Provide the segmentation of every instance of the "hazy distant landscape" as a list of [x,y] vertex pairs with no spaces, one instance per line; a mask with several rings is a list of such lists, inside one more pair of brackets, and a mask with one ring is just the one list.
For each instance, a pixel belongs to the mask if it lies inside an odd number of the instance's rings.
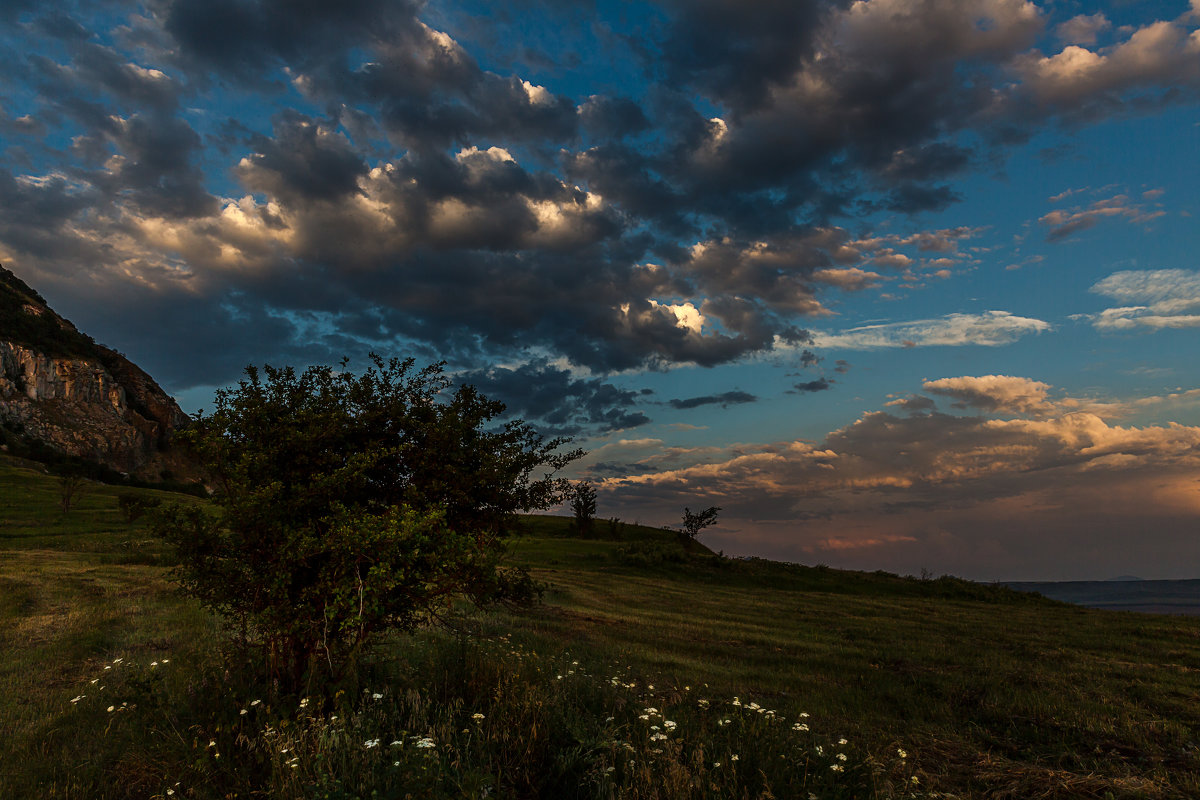
[[1037,592],[1049,598],[1092,608],[1162,614],[1200,615],[1200,580],[1159,580],[1118,579],[1105,581],[1033,582],[1008,582],[1004,584],[1020,591]]

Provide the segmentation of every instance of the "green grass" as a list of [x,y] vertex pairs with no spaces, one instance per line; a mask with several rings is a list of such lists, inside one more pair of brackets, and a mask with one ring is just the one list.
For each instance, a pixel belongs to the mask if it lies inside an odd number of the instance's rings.
[[[601,519],[594,539],[575,538],[565,518],[532,517],[510,544],[510,557],[546,585],[545,602],[528,612],[494,611],[459,621],[466,634],[432,632],[388,642],[346,696],[304,710],[239,677],[216,653],[220,635],[213,621],[171,589],[161,545],[117,511],[118,488],[93,485],[68,515],[59,509],[56,478],[0,460],[0,713],[0,797],[160,797],[179,780],[178,796],[351,797],[457,796],[562,797],[761,797],[890,796],[1164,798],[1200,797],[1200,620],[1086,610],[1003,589],[950,579],[928,580],[717,557],[699,545],[684,554],[675,533],[623,524],[614,539]],[[659,753],[651,753],[647,725],[669,717],[680,726]],[[844,736],[848,771],[828,772],[832,748]],[[393,736],[407,743],[391,751],[364,743]],[[412,743],[429,734],[440,746],[421,752]],[[745,707],[752,702],[773,711],[777,722]],[[615,742],[631,742],[633,766]],[[801,736],[790,728],[802,720],[811,728]],[[253,697],[264,703],[241,716]],[[661,716],[639,719],[653,705]]]

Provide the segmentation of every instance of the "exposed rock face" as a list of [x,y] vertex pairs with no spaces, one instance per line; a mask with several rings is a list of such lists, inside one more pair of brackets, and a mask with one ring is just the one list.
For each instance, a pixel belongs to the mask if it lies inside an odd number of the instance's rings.
[[[42,298],[4,269],[0,269],[0,314],[9,319],[0,319],[0,425],[40,441],[64,453],[96,461],[114,469],[154,480],[166,469],[183,478],[192,471],[184,459],[168,447],[171,435],[189,420],[179,407],[148,375],[117,352],[94,343],[47,307]],[[38,335],[46,329],[53,335]]]

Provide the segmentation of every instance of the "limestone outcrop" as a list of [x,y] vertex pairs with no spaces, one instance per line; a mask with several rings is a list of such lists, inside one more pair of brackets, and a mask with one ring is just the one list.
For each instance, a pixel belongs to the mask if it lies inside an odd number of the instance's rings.
[[182,479],[192,472],[186,460],[170,448],[171,434],[187,424],[189,418],[152,378],[118,352],[99,345],[51,310],[43,299],[12,274],[0,266],[0,425],[11,434],[35,440],[65,454],[84,458],[144,479],[157,480],[165,473]]

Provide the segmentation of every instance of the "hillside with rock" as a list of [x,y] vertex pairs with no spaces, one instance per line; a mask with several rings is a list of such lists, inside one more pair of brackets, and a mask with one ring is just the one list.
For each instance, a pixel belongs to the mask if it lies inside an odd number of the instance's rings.
[[61,455],[79,458],[143,480],[185,479],[195,472],[184,456],[170,447],[171,436],[188,422],[188,417],[149,375],[116,351],[100,345],[50,308],[44,298],[11,272],[0,265],[0,432],[7,447],[19,444],[41,446]]

